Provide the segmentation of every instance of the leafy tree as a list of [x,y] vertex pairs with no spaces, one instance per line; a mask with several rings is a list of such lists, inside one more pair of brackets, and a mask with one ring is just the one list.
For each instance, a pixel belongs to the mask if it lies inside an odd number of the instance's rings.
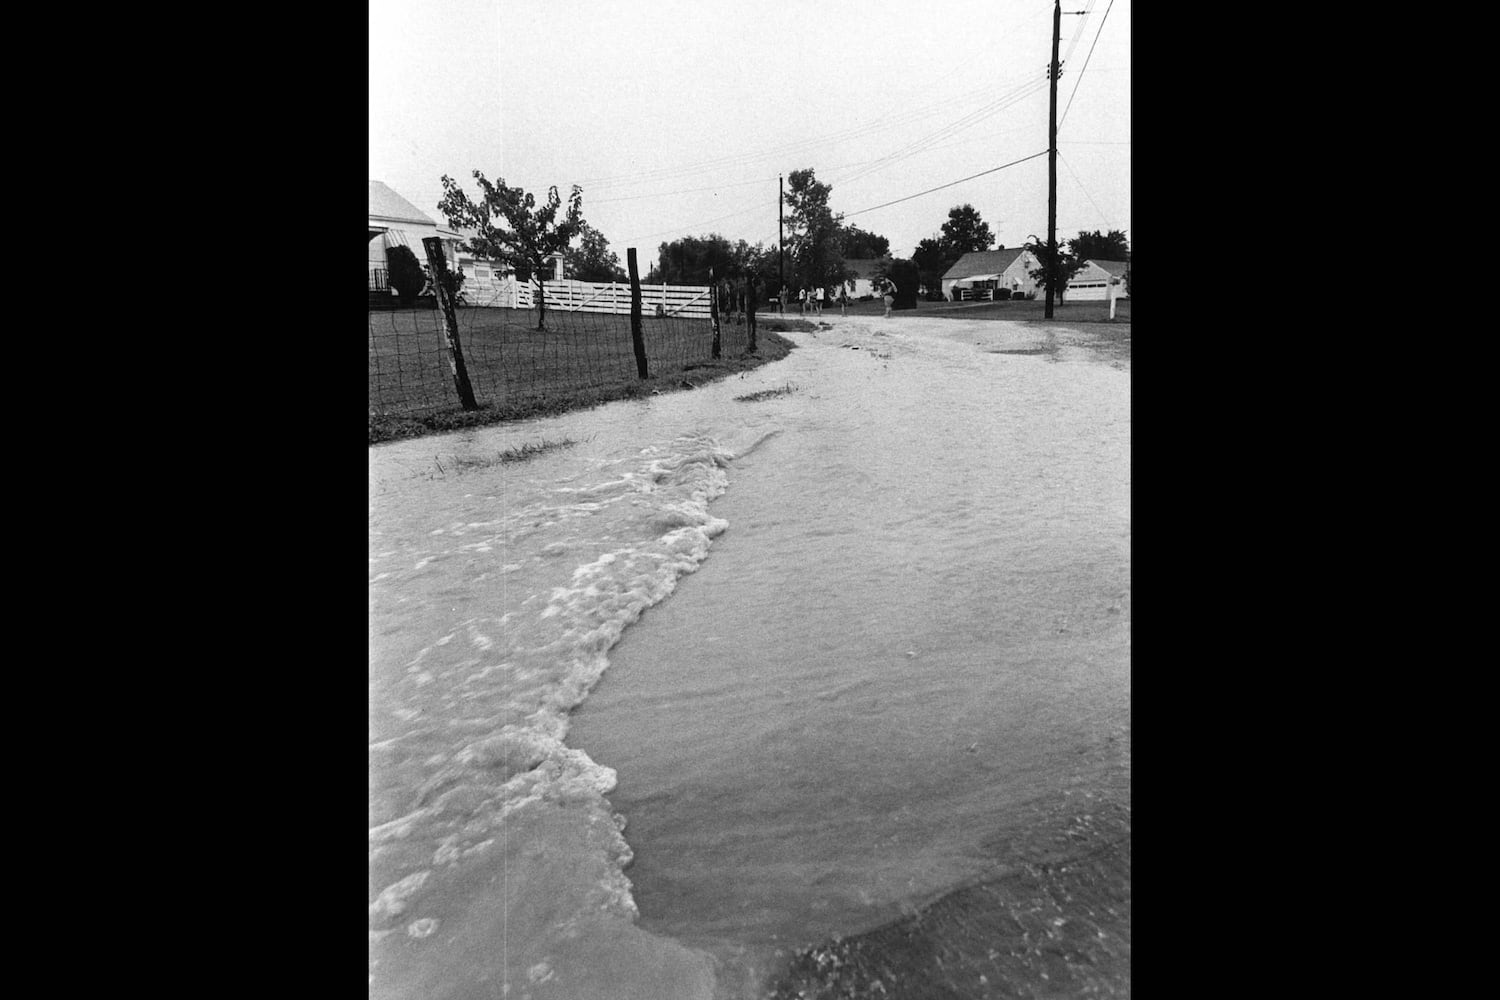
[[400,303],[404,306],[411,306],[427,283],[426,273],[409,246],[397,245],[386,248],[390,288],[396,291]]
[[458,267],[448,267],[443,270],[441,277],[446,288],[450,299],[454,303],[460,305],[467,305],[467,298],[462,288],[467,276]]
[[[761,296],[779,291],[779,278],[780,260],[776,246],[766,246],[759,242],[751,246],[741,239],[736,246],[737,271],[731,273],[731,278],[747,297],[753,292]],[[754,304],[758,306],[762,303],[758,298]]]
[[794,281],[806,288],[826,287],[840,283],[854,276],[854,272],[844,264],[843,252],[842,215],[833,213],[828,204],[832,186],[817,182],[813,168],[792,171],[788,176],[787,201],[791,234],[787,242],[793,266]]
[[[1083,261],[1068,252],[1065,244],[1059,242],[1057,258],[1057,287],[1054,293],[1058,304],[1062,303],[1068,280],[1080,269]],[[1024,247],[1031,252],[1039,262],[1039,267],[1029,272],[1042,291],[1049,287],[1052,273],[1048,265],[1051,257],[1049,245],[1033,235]]]
[[856,226],[845,226],[843,230],[842,256],[846,259],[866,260],[886,257],[889,253],[889,238],[864,231]]
[[[576,184],[572,187],[563,219],[557,219],[563,204],[556,186],[550,186],[546,203],[538,207],[535,197],[519,187],[508,187],[501,177],[492,185],[479,170],[472,172],[483,193],[483,199],[477,204],[446,174],[441,179],[445,193],[438,207],[452,227],[473,227],[478,233],[467,242],[467,249],[476,254],[504,262],[517,269],[528,268],[538,275],[545,272],[549,258],[566,251],[585,224],[581,212],[582,191]],[[538,294],[538,330],[545,329],[545,296]]]
[[1127,261],[1130,253],[1129,244],[1124,231],[1111,230],[1107,233],[1084,231],[1068,243],[1069,252],[1080,261],[1092,259],[1096,260]]
[[948,221],[942,225],[941,244],[955,261],[965,253],[989,250],[995,244],[995,238],[988,225],[981,218],[977,210],[969,203],[950,209]]
[[762,242],[752,245],[742,239],[732,243],[720,234],[709,234],[702,236],[680,238],[658,245],[658,260],[643,279],[646,283],[716,284],[726,280],[737,303],[747,291],[748,279],[757,278],[761,290],[776,288],[779,262],[776,247],[767,248]]
[[660,244],[658,261],[647,274],[646,282],[666,282],[678,284],[710,284],[710,269],[714,280],[725,276],[734,270],[738,259],[736,247],[724,236],[717,234],[708,234],[703,236],[689,236]]
[[929,297],[941,297],[941,277],[958,258],[950,253],[938,239],[927,238],[920,241],[911,259],[918,269],[921,283],[929,288]]
[[609,250],[609,242],[601,233],[585,222],[580,231],[580,245],[576,248],[568,250],[565,255],[567,270],[576,280],[594,282],[609,282],[626,280],[628,276],[620,264],[618,255]]

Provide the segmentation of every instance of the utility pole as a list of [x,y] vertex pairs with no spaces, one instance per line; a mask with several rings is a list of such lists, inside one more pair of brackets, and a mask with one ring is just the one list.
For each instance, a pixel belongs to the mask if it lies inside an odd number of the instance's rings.
[[778,269],[779,287],[777,291],[778,300],[780,302],[781,290],[785,288],[784,269],[784,180],[780,174],[778,180],[779,184],[778,219],[778,242],[779,258]]
[[1050,90],[1049,145],[1048,261],[1047,267],[1048,275],[1045,300],[1044,318],[1051,319],[1054,315],[1054,296],[1058,277],[1056,233],[1056,213],[1057,179],[1056,165],[1057,151],[1057,88],[1060,69],[1058,58],[1060,34],[1060,0],[1054,0],[1054,16],[1052,46],[1052,60],[1049,68]]

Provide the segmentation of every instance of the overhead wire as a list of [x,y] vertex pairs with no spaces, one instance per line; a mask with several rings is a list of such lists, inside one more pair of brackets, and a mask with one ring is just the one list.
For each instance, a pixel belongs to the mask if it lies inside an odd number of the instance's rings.
[[[836,179],[835,183],[845,184],[873,173],[895,162],[924,151],[923,147],[938,139],[947,138],[974,126],[1046,87],[1046,78],[1038,78],[1020,86],[920,139],[873,161],[850,175]],[[641,241],[668,234],[687,231],[759,210],[764,206],[757,205],[747,209],[684,226],[680,226],[634,238]],[[933,189],[935,191],[973,178],[965,178]],[[972,176],[978,177],[1002,168],[994,168]]]
[[[748,181],[669,191],[660,191],[647,194],[600,199],[586,200],[588,204],[597,205],[657,198],[675,197],[680,195],[691,194],[722,190],[728,188],[775,183],[779,178],[775,176],[767,176]],[[935,152],[953,149],[979,142],[991,142],[993,137],[988,135],[935,146],[918,152]],[[885,158],[878,157],[853,163],[832,165],[831,170],[862,167]],[[1023,129],[1013,129],[1001,134],[1013,134]]]
[[956,100],[992,92],[993,86],[983,85],[963,92],[956,97],[950,96],[891,115],[884,115],[858,125],[806,139],[784,144],[753,154],[730,154],[688,165],[665,167],[656,170],[581,179],[576,183],[586,188],[594,190],[645,181],[664,180],[712,171],[730,165],[789,156],[827,145],[842,143],[920,120],[939,108],[951,107]]
[[1066,159],[1059,151],[1058,157],[1062,162],[1081,190],[1089,201],[1099,213],[1106,226],[1112,228],[1111,224],[1106,213],[1099,206]]
[[933,188],[874,206],[844,214],[846,218],[872,211],[929,194],[1027,161],[1047,154],[1048,149],[1031,155]]
[[[993,93],[994,84],[985,84],[962,92],[957,95],[946,95],[931,102],[891,115],[882,115],[865,123],[804,140],[783,144],[756,154],[730,154],[688,165],[665,167],[650,171],[585,178],[576,182],[590,191],[654,180],[668,180],[719,169],[725,166],[792,155],[835,143],[846,143],[851,140],[923,119],[938,109],[953,107],[955,103],[975,95]],[[984,53],[977,53],[938,76],[926,89],[933,89],[976,62]],[[1036,15],[1018,22],[1024,24],[1038,18],[1045,11],[1039,11]]]
[[1081,21],[1076,23],[1077,27],[1069,41],[1068,47],[1060,61],[1064,63],[1070,59],[1074,50],[1085,31],[1096,0],[1087,0],[1084,10],[1078,13],[1082,15]]
[[1114,1],[1110,0],[1090,48],[1087,54],[1082,68],[1075,79],[1074,86],[1064,111],[1058,122],[1059,130],[1065,121],[1073,100],[1077,93],[1080,85],[1083,73],[1086,69],[1093,52]]
[[908,157],[918,153],[935,141],[947,138],[974,126],[1040,91],[1046,87],[1045,77],[1032,80],[943,127],[888,154],[867,167],[836,179],[834,183],[849,184]]
[[590,204],[595,205],[637,200],[656,197],[673,197],[678,195],[748,186],[754,184],[768,183],[777,179],[776,177],[768,177],[749,180],[735,183],[711,185],[697,188],[683,189],[667,192],[655,192],[646,194],[625,196],[611,198],[593,199]]
[[[706,172],[726,165],[790,154],[875,133],[927,116],[934,108],[951,106],[951,97],[892,116],[884,117],[815,139],[788,144],[750,157],[726,156],[687,166],[589,180],[594,187],[618,186],[627,180],[637,183],[644,179],[664,180]],[[1047,87],[1046,75],[1039,79],[1030,79],[931,133],[881,157],[858,164],[854,172],[834,179],[830,183],[849,184],[914,155],[955,145],[936,146],[932,144],[973,127]],[[916,193],[843,215],[848,218],[924,196],[1045,155],[1047,150]],[[779,203],[767,202],[737,212],[635,238],[627,242],[639,242],[666,235],[684,232],[768,208]],[[598,200],[602,203],[660,197],[768,182],[768,178],[732,184]],[[1067,48],[1068,58],[1077,47],[1096,0],[1087,0],[1082,21]],[[1104,215],[1069,163],[1065,165],[1100,216]],[[1083,67],[1085,71],[1104,23],[1101,18],[1100,30],[1096,33]],[[991,89],[983,87],[965,92],[965,96]],[[1075,83],[1068,107],[1079,86]]]

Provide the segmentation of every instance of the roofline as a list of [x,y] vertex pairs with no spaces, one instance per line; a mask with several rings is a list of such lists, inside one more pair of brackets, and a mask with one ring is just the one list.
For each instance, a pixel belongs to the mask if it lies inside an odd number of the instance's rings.
[[438,227],[438,223],[424,217],[420,219],[411,217],[392,216],[375,214],[371,213],[368,217],[369,219],[383,221],[413,223],[421,225],[429,225],[434,227]]
[[[1010,259],[1000,271],[1008,270],[1022,255],[1030,252],[1025,246],[978,251],[967,251],[951,265],[941,276],[939,280],[949,280],[958,266],[970,256],[982,254],[995,254],[1015,252],[1015,256]],[[960,280],[968,275],[956,275],[951,280]]]

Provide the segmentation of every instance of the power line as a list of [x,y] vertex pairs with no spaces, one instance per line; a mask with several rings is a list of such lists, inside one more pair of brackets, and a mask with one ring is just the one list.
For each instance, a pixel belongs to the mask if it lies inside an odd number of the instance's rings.
[[1067,160],[1059,153],[1059,157],[1063,162],[1068,171],[1090,202],[1094,207],[1107,226],[1111,226],[1107,215],[1097,204]]
[[[1045,86],[1045,80],[1031,79],[998,98],[982,105],[945,126],[884,156],[858,165],[852,174],[837,178],[830,183],[846,184],[860,179],[903,159],[938,148],[934,143],[962,132],[1039,91]],[[951,98],[886,118],[879,119],[817,139],[793,143],[750,157],[723,157],[687,167],[669,168],[644,174],[629,175],[628,180],[659,179],[705,172],[726,164],[789,154],[884,130],[927,115],[932,108],[951,106]],[[867,208],[843,214],[844,219],[863,214],[930,194],[1045,155],[1045,151],[910,195]],[[756,207],[626,241],[632,243],[674,233],[685,232],[756,211],[766,206]],[[598,200],[598,204],[652,197],[661,197],[712,190],[718,187],[734,187],[763,182],[756,181],[662,193],[658,195],[642,195]],[[590,183],[604,187],[617,186],[628,177],[618,174],[616,178],[595,178]],[[1063,162],[1095,209],[1104,217],[1103,212],[1083,185],[1071,165]],[[1085,10],[1079,11],[1085,24],[1097,0],[1088,0]],[[1103,19],[1084,63],[1085,71],[1103,26]],[[1081,29],[1070,42],[1068,50],[1070,56],[1084,33]],[[1068,109],[1078,89],[1077,83],[1069,100]],[[1104,19],[1114,3],[1110,0]],[[1090,143],[1126,145],[1130,143]]]
[[1074,97],[1076,97],[1083,73],[1086,69],[1093,52],[1113,4],[1113,0],[1111,0],[1101,21],[1100,27],[1096,33],[1095,38],[1085,59],[1084,64],[1075,81],[1075,85],[1061,119],[1059,121],[1059,129],[1065,120]]
[[[728,154],[692,165],[665,167],[650,171],[582,178],[575,182],[590,191],[630,184],[689,176],[728,166],[805,152],[835,143],[844,143],[863,136],[889,130],[897,126],[917,121],[940,109],[951,109],[956,104],[976,95],[994,93],[993,84],[985,84],[954,95],[949,95],[893,115],[883,115],[861,125],[853,126],[832,133],[780,145],[755,154]],[[975,55],[966,62],[942,74],[935,83],[946,81],[979,59],[981,55]],[[970,114],[979,115],[992,108],[992,101]],[[1040,11],[1020,23],[1028,23],[1046,12]],[[1028,85],[1022,82],[1017,88]]]
[[1067,14],[1082,15],[1082,20],[1077,23],[1077,31],[1070,40],[1067,50],[1059,61],[1060,65],[1067,62],[1070,58],[1079,40],[1084,32],[1096,0],[1088,0],[1083,11],[1063,12]]
[[591,200],[591,204],[595,205],[637,200],[656,197],[670,197],[685,194],[747,186],[755,184],[767,183],[776,177],[767,177],[741,182],[725,184],[720,184],[690,189],[683,189],[667,192],[657,192],[639,195],[617,197]]
[[846,218],[872,211],[912,199],[968,181],[1047,154],[1048,150],[1044,150],[1038,153],[945,184],[908,196],[868,208],[844,214]]
[[951,107],[956,100],[961,101],[974,95],[992,93],[992,87],[987,85],[971,89],[955,97],[948,97],[889,116],[883,116],[862,124],[824,135],[781,145],[756,154],[729,154],[695,164],[660,168],[656,170],[581,179],[576,182],[588,191],[644,182],[661,181],[707,172],[729,166],[805,153],[823,146],[846,143],[854,139],[884,131],[919,120],[937,109]]
[[[692,188],[606,198],[584,198],[589,205],[598,205],[657,198],[675,197],[681,195],[723,190],[775,181],[777,176],[768,176],[741,182],[724,183]],[[991,142],[995,135],[1005,135],[1030,130],[1030,126],[1023,126],[1006,131],[928,147],[908,155],[952,149],[977,142]],[[850,163],[841,163],[819,168],[832,172],[845,169],[860,169],[889,159],[896,154],[884,154],[873,158]],[[831,180],[830,185],[842,185],[857,177],[852,175]]]
[[1032,80],[984,106],[927,135],[889,154],[869,167],[837,179],[832,183],[847,184],[871,174],[886,166],[923,151],[923,147],[961,132],[1038,92],[1046,86],[1044,78]]
[[655,233],[620,241],[621,245],[638,245],[642,242],[660,236],[692,230],[715,223],[769,208],[778,203],[766,203],[755,205],[743,210],[700,222],[676,227]]

